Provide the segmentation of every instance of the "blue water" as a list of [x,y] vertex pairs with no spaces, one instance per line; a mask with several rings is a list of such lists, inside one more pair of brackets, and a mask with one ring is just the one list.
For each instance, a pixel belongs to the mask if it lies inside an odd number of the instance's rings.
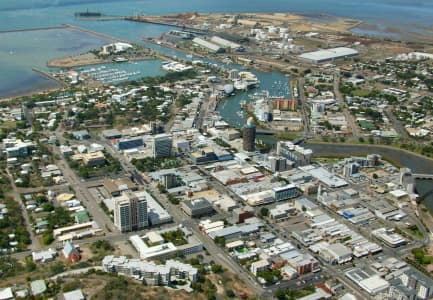
[[78,10],[97,10],[110,15],[153,14],[178,13],[187,11],[206,12],[291,12],[313,15],[323,13],[339,16],[351,17],[371,22],[385,23],[403,26],[414,24],[429,27],[433,26],[433,1],[429,0],[365,0],[361,2],[357,0],[271,0],[264,1],[254,0],[187,0],[183,1],[173,0],[162,0],[158,1],[148,0],[129,0],[123,1],[89,0],[9,0],[0,2],[0,29],[23,28],[38,26],[56,25],[67,22],[72,22],[74,12]]
[[0,97],[4,97],[13,96],[28,92],[48,89],[58,86],[52,81],[47,79],[32,71],[32,68],[47,70],[46,63],[50,58],[60,57],[93,49],[107,43],[108,41],[80,31],[68,29],[51,29],[49,30],[44,30],[20,32],[0,33]]

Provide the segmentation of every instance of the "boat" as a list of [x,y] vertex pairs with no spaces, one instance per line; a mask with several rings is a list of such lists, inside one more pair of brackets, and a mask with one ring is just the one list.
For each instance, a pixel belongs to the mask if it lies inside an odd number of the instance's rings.
[[223,88],[225,93],[225,94],[229,95],[233,93],[234,89],[234,86],[231,84],[226,84],[226,86],[225,84]]
[[117,57],[113,59],[114,62],[119,63],[124,62],[128,62],[129,60],[127,58],[123,57]]

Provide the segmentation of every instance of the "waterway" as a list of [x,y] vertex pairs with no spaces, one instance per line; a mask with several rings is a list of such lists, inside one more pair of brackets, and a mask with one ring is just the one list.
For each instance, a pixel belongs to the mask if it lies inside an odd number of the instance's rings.
[[[373,153],[378,154],[398,166],[402,166],[410,168],[413,173],[431,174],[433,169],[433,159],[429,159],[400,149],[387,147],[382,147],[374,145],[355,145],[335,144],[309,143],[304,146],[312,149],[315,156],[344,156],[346,157],[354,155],[365,155]],[[416,180],[416,187],[418,194],[422,197],[433,190],[433,180]],[[433,213],[433,195],[429,195],[423,200],[423,204]]]

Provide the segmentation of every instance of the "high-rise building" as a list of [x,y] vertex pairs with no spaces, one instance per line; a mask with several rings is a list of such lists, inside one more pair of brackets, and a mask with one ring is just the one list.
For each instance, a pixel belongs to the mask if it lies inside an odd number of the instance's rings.
[[246,151],[251,152],[255,151],[255,145],[256,127],[254,123],[253,124],[253,119],[250,117],[247,122],[247,124],[243,127],[242,132],[243,130],[243,150]]
[[171,136],[167,134],[159,134],[154,136],[152,143],[152,150],[153,156],[154,158],[165,157],[170,157],[172,152],[173,141]]
[[177,186],[178,184],[177,179],[177,175],[173,173],[168,173],[170,174],[166,174],[162,175],[162,182],[165,189],[169,189]]
[[138,230],[142,230],[148,226],[147,201],[145,195],[139,194],[128,190],[123,192],[121,196],[114,198],[114,221],[115,225],[121,232],[125,232]]
[[287,167],[286,158],[280,157],[269,157],[270,167],[271,171],[274,172],[278,172],[287,170]]

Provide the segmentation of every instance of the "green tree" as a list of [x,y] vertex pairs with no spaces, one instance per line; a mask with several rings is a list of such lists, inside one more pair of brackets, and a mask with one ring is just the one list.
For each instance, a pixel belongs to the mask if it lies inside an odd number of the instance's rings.
[[269,214],[269,209],[265,207],[262,207],[260,210],[260,215],[263,217],[267,217]]

